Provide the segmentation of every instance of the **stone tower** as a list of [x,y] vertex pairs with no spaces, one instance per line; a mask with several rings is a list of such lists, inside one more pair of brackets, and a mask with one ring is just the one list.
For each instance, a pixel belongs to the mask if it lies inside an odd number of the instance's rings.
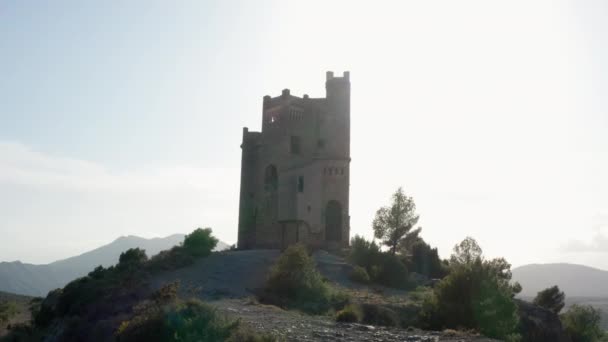
[[291,95],[289,89],[284,89],[278,97],[263,96],[262,132],[250,132],[247,127],[243,128],[239,214],[238,247],[243,249],[258,248],[282,248],[297,242],[303,242],[315,248],[335,249],[348,246],[349,240],[349,181],[350,149],[350,87],[349,72],[344,72],[343,77],[334,77],[333,72],[326,72],[326,98],[298,97]]

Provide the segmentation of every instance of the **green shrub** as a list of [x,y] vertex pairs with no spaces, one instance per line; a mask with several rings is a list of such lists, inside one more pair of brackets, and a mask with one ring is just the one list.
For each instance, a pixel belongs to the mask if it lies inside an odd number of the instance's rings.
[[198,228],[190,234],[186,235],[183,243],[179,246],[175,246],[168,250],[162,251],[150,258],[147,264],[147,268],[152,271],[175,270],[193,264],[198,257],[205,257],[211,254],[211,253],[218,243],[218,239],[211,235],[213,231],[209,228]]
[[186,235],[184,240],[183,247],[192,255],[196,257],[208,256],[213,250],[216,246],[218,242],[218,239],[212,236],[212,232],[211,228],[198,228],[190,234]]
[[387,252],[382,252],[376,243],[367,241],[363,237],[356,235],[351,241],[351,249],[348,258],[352,263],[366,269],[371,282],[377,283],[385,286],[397,288],[403,288],[407,286],[408,272],[407,268],[404,263],[400,260],[398,256]]
[[365,268],[364,268],[360,266],[354,266],[354,267],[350,275],[350,279],[356,282],[357,282],[365,284],[369,283],[370,279],[370,278]]
[[360,307],[354,304],[349,304],[341,310],[336,313],[336,318],[335,318],[337,322],[341,322],[356,323],[361,321],[363,317],[363,314]]
[[374,325],[389,326],[400,326],[400,318],[398,314],[393,310],[387,307],[381,305],[365,303],[361,305],[363,316],[362,322],[368,324]]
[[350,252],[348,256],[349,261],[364,268],[369,269],[373,265],[377,264],[379,257],[381,253],[380,248],[375,242],[371,241],[367,241],[363,236],[355,235],[351,240]]
[[216,308],[197,300],[182,301],[177,296],[179,283],[175,282],[164,286],[152,294],[149,301],[144,301],[134,308],[135,313],[131,319],[122,322],[115,333],[116,339],[120,341],[149,341],[153,342],[176,341],[188,341],[197,342],[214,341],[257,342],[274,341],[275,339],[268,335],[262,335],[255,332],[240,322],[218,312]]
[[560,316],[564,329],[570,336],[573,342],[585,342],[608,341],[608,336],[602,329],[600,326],[601,316],[601,310],[588,306],[572,305],[567,311]]
[[116,267],[118,270],[125,271],[131,271],[135,269],[140,268],[148,259],[147,255],[146,255],[145,251],[139,248],[132,248],[120,254],[119,261]]
[[431,288],[422,286],[417,286],[414,290],[409,292],[408,296],[411,300],[419,302],[423,302],[429,298],[431,296],[432,296],[433,292]]
[[[519,320],[516,304],[513,300],[514,292],[509,282],[511,278],[510,265],[503,259],[483,260],[479,246],[471,239],[473,244],[468,240],[465,248],[455,249],[456,255],[452,255],[453,265],[450,274],[437,284],[433,290],[433,294],[425,300],[420,316],[423,327],[438,330],[449,328],[457,329],[462,328],[474,329],[490,337],[516,339],[517,335],[513,335],[517,328]],[[458,255],[459,251],[473,254],[467,255]]]
[[131,320],[123,322],[117,332],[117,340],[123,341],[223,341],[229,338],[232,332],[236,330],[239,323],[219,314],[215,308],[196,300],[191,300],[181,303],[171,304],[165,307],[153,305],[139,309],[138,313]]
[[395,288],[406,288],[408,284],[408,272],[407,268],[397,256],[389,253],[382,253],[379,268],[380,266],[380,271],[374,280],[376,282],[382,285]]
[[17,306],[14,302],[8,301],[2,300],[4,301],[0,301],[0,323],[4,323],[8,321],[18,313]]
[[194,256],[187,252],[183,246],[175,246],[168,250],[162,251],[150,258],[147,264],[148,269],[152,271],[160,271],[173,270],[177,269],[193,264],[196,259]]
[[288,247],[283,253],[272,268],[266,283],[265,290],[261,300],[263,302],[269,302],[283,307],[294,308],[310,313],[321,313],[326,311],[333,306],[337,306],[344,303],[347,299],[344,294],[339,293],[323,282],[321,274],[317,270],[313,259],[309,256],[306,248],[300,244]]
[[539,292],[533,301],[534,304],[545,308],[557,314],[561,311],[565,304],[565,296],[564,292],[560,291],[558,285],[545,289]]
[[419,237],[419,240],[411,245],[409,252],[411,256],[408,261],[407,266],[410,271],[424,275],[429,278],[443,278],[447,273],[447,267],[444,265],[439,257],[437,249],[432,247]]
[[120,254],[119,261],[118,265],[129,264],[141,264],[147,261],[147,256],[144,249],[137,248],[132,248]]
[[[120,254],[118,265],[105,268],[99,265],[87,275],[71,282],[62,289],[50,292],[44,300],[32,304],[32,317],[36,329],[42,330],[56,322],[62,322],[62,338],[68,340],[107,340],[116,328],[114,325],[118,318],[123,319],[125,315],[131,315],[135,305],[148,296],[149,290],[147,283],[150,275],[161,270],[176,269],[192,263],[196,258],[208,255],[217,243],[217,239],[210,235],[211,229],[198,229],[186,237],[183,244],[162,252],[148,260],[144,250],[138,248],[130,249]],[[177,284],[164,287],[151,298],[151,302],[158,306],[171,302],[177,302]],[[155,318],[150,315],[150,321]]]

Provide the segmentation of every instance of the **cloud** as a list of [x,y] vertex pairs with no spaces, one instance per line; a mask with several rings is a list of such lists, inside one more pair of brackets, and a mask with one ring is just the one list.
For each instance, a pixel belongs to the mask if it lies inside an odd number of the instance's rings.
[[182,189],[192,189],[208,191],[209,195],[223,193],[223,180],[236,173],[236,169],[210,167],[206,168],[186,166],[151,166],[115,172],[100,164],[88,161],[70,158],[54,156],[35,151],[23,144],[11,142],[0,142],[0,184],[41,186],[74,190],[107,191],[169,190]]
[[189,165],[151,165],[130,169],[113,169],[100,163],[39,152],[21,143],[9,142],[0,142],[0,237],[0,261],[18,259],[31,262],[47,262],[81,253],[113,240],[122,235],[137,235],[146,237],[165,236],[175,233],[187,233],[199,226],[211,226],[214,230],[214,234],[225,242],[235,242],[237,229],[239,172],[238,168],[197,167]]
[[591,241],[584,241],[576,239],[572,239],[560,247],[563,252],[576,253],[585,253],[589,252],[596,253],[608,253],[608,217],[599,215],[595,218],[600,222],[593,226],[595,232]]

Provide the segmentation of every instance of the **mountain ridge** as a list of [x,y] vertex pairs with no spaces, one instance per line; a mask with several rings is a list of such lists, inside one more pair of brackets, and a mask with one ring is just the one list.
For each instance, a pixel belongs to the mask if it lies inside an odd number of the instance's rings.
[[[85,275],[99,265],[106,267],[116,264],[121,253],[130,248],[143,248],[149,257],[183,242],[185,234],[173,234],[166,237],[144,238],[133,235],[121,236],[107,244],[78,255],[59,260],[46,264],[36,264],[24,263],[19,260],[10,262],[0,262],[0,291],[23,295],[36,296],[44,296],[51,290],[65,286],[69,281]],[[228,249],[228,245],[220,241],[215,250]]]
[[585,265],[566,263],[534,263],[517,267],[512,270],[513,280],[519,282],[522,286],[521,296],[533,297],[540,291],[550,286],[557,285],[565,292],[566,297],[608,297],[608,271]]

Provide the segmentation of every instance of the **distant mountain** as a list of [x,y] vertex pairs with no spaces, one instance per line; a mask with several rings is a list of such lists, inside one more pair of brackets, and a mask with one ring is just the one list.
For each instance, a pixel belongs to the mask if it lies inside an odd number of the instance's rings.
[[513,280],[519,282],[523,288],[521,295],[525,297],[533,297],[540,291],[546,288],[557,284],[561,290],[565,292],[566,298],[571,297],[603,297],[608,298],[608,271],[598,269],[581,265],[562,263],[554,264],[532,264],[519,267],[512,269]]
[[[184,234],[175,234],[164,238],[155,238],[147,239],[135,236],[123,236],[108,244],[83,254],[48,264],[40,265],[28,264],[17,261],[13,262],[0,262],[0,291],[33,296],[44,296],[51,290],[64,286],[72,280],[85,275],[99,265],[106,267],[116,264],[121,253],[131,248],[143,248],[149,257],[181,243],[184,238]],[[227,244],[219,242],[215,250],[221,250],[229,248]]]

